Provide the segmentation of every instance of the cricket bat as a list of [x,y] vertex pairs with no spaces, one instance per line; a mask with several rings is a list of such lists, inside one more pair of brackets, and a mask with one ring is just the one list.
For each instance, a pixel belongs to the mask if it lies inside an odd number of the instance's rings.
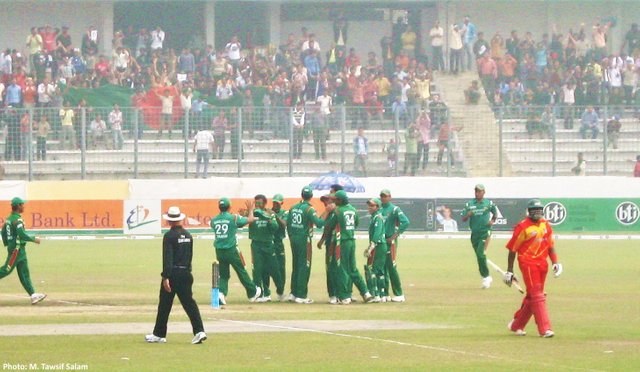
[[[488,265],[493,268],[499,273],[504,276],[505,272],[504,270],[503,270],[497,265],[489,259],[487,258],[486,260]],[[514,274],[513,278],[512,283],[515,288],[521,293],[524,294],[525,292],[523,288],[519,285],[519,281],[517,279]]]
[[216,260],[212,264],[212,282],[211,301],[211,305],[213,309],[220,309],[219,294],[218,282],[219,278],[219,264]]

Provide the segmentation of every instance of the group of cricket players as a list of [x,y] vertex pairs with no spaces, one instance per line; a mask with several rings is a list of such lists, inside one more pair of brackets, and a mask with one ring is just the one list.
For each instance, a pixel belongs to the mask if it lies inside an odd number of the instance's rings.
[[[283,209],[283,195],[275,194],[269,209],[267,198],[263,195],[256,195],[253,201],[246,204],[246,216],[229,213],[231,205],[228,198],[221,198],[219,202],[220,213],[210,221],[215,237],[214,245],[219,266],[220,277],[219,281],[220,303],[225,305],[231,266],[237,274],[251,302],[271,302],[271,282],[275,288],[276,300],[305,304],[314,303],[308,294],[308,285],[311,271],[314,229],[319,227],[323,233],[316,247],[325,250],[326,284],[330,304],[350,304],[355,298],[352,293],[354,285],[365,302],[405,302],[396,262],[397,238],[409,227],[409,220],[401,209],[391,203],[391,192],[385,189],[380,192],[380,196],[367,201],[368,212],[371,216],[368,232],[368,243],[363,253],[367,260],[363,277],[356,265],[356,230],[359,225],[359,215],[341,186],[336,184],[331,187],[328,194],[320,198],[325,208],[319,216],[311,202],[313,191],[308,185],[301,190],[301,200],[288,210]],[[246,271],[243,257],[237,246],[236,230],[247,225],[251,244],[253,282]],[[291,249],[291,262],[290,291],[285,293],[286,272],[284,239],[288,236]]]
[[[283,209],[283,195],[274,195],[270,206],[265,195],[256,195],[253,201],[246,204],[245,214],[230,213],[231,203],[228,198],[221,198],[218,205],[220,213],[210,221],[215,235],[214,245],[219,266],[219,302],[225,305],[231,268],[235,270],[251,302],[271,302],[271,282],[278,300],[304,304],[312,303],[308,290],[312,259],[312,240],[315,228],[322,228],[322,235],[316,246],[325,250],[326,284],[330,304],[349,305],[353,300],[352,291],[355,286],[365,303],[382,302],[404,302],[405,298],[397,270],[396,257],[398,237],[406,230],[410,222],[401,209],[391,203],[391,192],[384,188],[377,197],[367,200],[369,218],[368,241],[363,252],[367,260],[363,277],[356,266],[356,245],[355,234],[359,224],[359,215],[340,185],[333,185],[329,193],[320,198],[325,208],[320,216],[311,204],[313,192],[309,185],[302,188],[300,201],[288,210]],[[555,336],[547,313],[544,287],[550,259],[555,278],[562,274],[563,269],[555,251],[551,224],[543,218],[543,206],[537,198],[527,203],[527,216],[515,226],[513,234],[506,246],[508,250],[507,269],[502,279],[509,286],[518,279],[513,275],[513,265],[517,257],[527,294],[508,326],[509,330],[520,336],[526,335],[525,326],[533,315],[540,336],[547,338]],[[39,239],[26,234],[22,217],[25,201],[17,196],[11,202],[12,211],[2,227],[2,240],[8,251],[6,262],[0,269],[0,279],[8,275],[16,268],[22,285],[30,296],[32,305],[45,299],[46,294],[36,293],[30,279],[25,248],[27,242],[41,243]],[[481,183],[474,187],[475,198],[467,203],[461,213],[462,221],[469,221],[472,246],[476,255],[483,288],[489,288],[492,282],[485,253],[497,214],[496,205],[484,198],[485,188]],[[237,229],[248,225],[251,244],[253,281],[245,269],[246,265],[237,243]],[[288,236],[290,242],[292,266],[289,294],[285,293],[285,256],[284,239]]]

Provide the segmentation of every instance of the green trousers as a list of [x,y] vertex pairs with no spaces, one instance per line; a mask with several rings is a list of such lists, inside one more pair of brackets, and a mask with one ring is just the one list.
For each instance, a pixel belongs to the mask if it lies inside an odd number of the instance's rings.
[[385,286],[385,290],[388,296],[389,292],[389,283],[390,282],[392,291],[395,296],[399,296],[403,295],[402,287],[397,267],[396,254],[397,256],[397,239],[391,243],[391,244],[388,248],[387,256],[385,264],[386,271]]
[[216,258],[219,263],[219,270],[220,278],[218,283],[220,292],[227,296],[228,292],[228,284],[230,277],[230,266],[234,269],[241,283],[244,287],[248,298],[255,296],[256,292],[256,286],[249,276],[245,268],[245,263],[241,253],[237,248],[223,249],[216,249]]
[[310,276],[312,259],[312,252],[311,241],[308,239],[294,238],[290,238],[292,255],[291,293],[297,298],[307,298],[308,294],[308,284]]
[[265,277],[271,277],[276,287],[276,292],[278,295],[282,295],[284,291],[284,280],[281,276],[278,267],[275,250],[273,242],[269,242],[251,241],[251,247],[253,262],[253,274],[255,285],[262,289],[263,296],[270,296],[269,283],[265,281]]
[[352,283],[356,286],[362,296],[368,291],[367,285],[357,269],[356,265],[355,250],[355,240],[349,240],[347,241],[341,241],[339,246],[336,247],[336,255],[340,257],[339,270],[337,277],[337,296],[341,301],[351,297]]
[[336,288],[336,281],[337,265],[335,255],[335,245],[330,242],[325,245],[325,263],[326,281],[327,291],[329,297],[337,297]]
[[478,232],[472,231],[471,236],[471,242],[476,256],[480,274],[483,278],[489,276],[489,270],[487,266],[485,251],[487,240],[490,238],[491,232],[489,229],[484,231],[480,231]]
[[[283,281],[283,286],[287,285],[286,284],[286,260],[284,244],[282,240],[274,239],[274,245],[276,257],[277,268]],[[270,296],[270,276],[264,272],[263,278],[263,282],[266,288],[267,292],[263,296]]]
[[387,257],[387,251],[388,251],[386,243],[382,243],[376,245],[367,261],[365,273],[368,288],[373,296],[386,296],[386,291],[385,287],[386,283],[386,272],[385,268]]
[[0,279],[1,279],[7,276],[16,268],[20,282],[25,290],[31,296],[35,291],[32,284],[30,276],[25,248],[21,247],[20,249],[8,249],[8,255],[4,265],[0,269]]

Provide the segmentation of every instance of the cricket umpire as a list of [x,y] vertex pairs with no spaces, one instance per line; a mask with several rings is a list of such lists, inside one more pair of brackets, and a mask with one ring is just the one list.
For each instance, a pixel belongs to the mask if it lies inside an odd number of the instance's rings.
[[170,229],[163,237],[163,260],[162,283],[160,289],[158,311],[153,333],[145,336],[145,340],[150,343],[166,343],[167,323],[176,293],[191,322],[194,336],[191,344],[198,344],[207,339],[199,310],[192,293],[193,277],[191,273],[192,268],[193,242],[191,234],[181,225],[186,215],[180,211],[179,207],[171,206],[163,217],[170,224]]

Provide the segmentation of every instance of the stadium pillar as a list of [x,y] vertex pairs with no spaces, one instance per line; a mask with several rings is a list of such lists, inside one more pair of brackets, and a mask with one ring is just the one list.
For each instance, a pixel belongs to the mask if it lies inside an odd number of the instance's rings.
[[268,12],[269,16],[269,43],[277,48],[280,44],[281,40],[281,27],[280,29],[281,21],[281,5],[280,1],[273,1],[269,3],[269,8]]
[[205,35],[206,44],[209,45],[215,46],[215,2],[211,1],[205,2],[205,13],[204,17]]
[[96,26],[103,34],[98,36],[102,43],[102,50],[105,55],[111,55],[112,51],[112,37],[114,33],[114,1],[100,1],[95,4],[99,7],[98,13],[99,12],[101,21],[102,23]]

